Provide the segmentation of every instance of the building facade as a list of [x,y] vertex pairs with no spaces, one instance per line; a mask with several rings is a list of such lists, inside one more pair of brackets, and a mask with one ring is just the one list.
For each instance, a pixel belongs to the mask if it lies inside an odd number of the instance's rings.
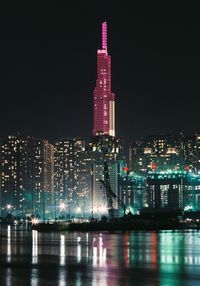
[[154,136],[150,136],[143,138],[139,141],[133,142],[129,150],[129,166],[131,170],[137,173],[146,175],[148,171],[153,169],[155,170],[164,171],[168,169],[177,170],[191,169],[195,172],[198,172],[200,165],[200,136],[196,135],[190,136],[192,137],[185,136],[181,133],[179,134],[175,134]]
[[[108,214],[108,199],[105,188],[101,182],[105,177],[104,163],[106,162],[108,166],[109,179],[110,183],[111,190],[119,197],[120,174],[120,170],[124,167],[124,163],[125,159],[123,155],[123,146],[122,139],[107,135],[102,135],[98,136],[94,136],[91,141],[87,150],[87,157],[90,158],[90,165],[88,164],[90,171],[90,181],[91,186],[90,201],[91,206],[90,208],[93,216],[98,217],[103,214]],[[118,210],[119,206],[117,201],[113,198],[113,208]]]
[[1,141],[1,147],[1,203],[1,210],[4,215],[10,207],[10,211],[15,215],[23,216],[32,215],[37,215],[44,218],[49,215],[49,206],[51,205],[54,191],[53,180],[53,146],[47,141],[30,137],[23,137],[18,135],[16,136],[9,136]]
[[55,203],[57,210],[57,216],[61,215],[60,214],[59,206],[63,203],[66,204],[66,208],[67,216],[71,216],[76,214],[76,209],[84,208],[89,196],[88,182],[87,184],[88,176],[87,160],[85,158],[85,141],[79,138],[74,138],[70,139],[61,139],[54,142],[54,181]]
[[96,86],[94,90],[93,96],[94,110],[94,122],[93,135],[106,135],[115,136],[115,96],[113,92],[112,94],[111,87],[111,58],[107,50],[107,23],[103,21],[102,26],[102,48],[97,51],[97,75]]
[[194,211],[200,210],[200,175],[195,174],[190,171],[173,171],[169,170],[167,171],[153,172],[149,172],[147,176],[147,203],[149,208],[154,209],[165,209],[172,210],[183,209],[190,209]]
[[120,178],[120,198],[123,202],[126,207],[126,212],[130,211],[133,214],[138,214],[141,209],[145,207],[147,202],[146,183],[146,177],[144,176],[138,175],[133,172],[129,172],[128,168],[122,168]]

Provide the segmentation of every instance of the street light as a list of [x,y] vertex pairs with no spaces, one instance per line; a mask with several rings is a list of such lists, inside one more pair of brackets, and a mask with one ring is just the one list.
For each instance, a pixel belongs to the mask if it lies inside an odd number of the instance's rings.
[[66,205],[63,201],[61,204],[60,202],[59,208],[60,206],[60,211],[63,212],[64,212],[64,219],[66,214],[65,213],[66,209]]
[[106,205],[102,205],[98,206],[93,206],[93,209],[92,210],[93,214],[97,214],[98,216],[101,215],[106,214],[108,211],[108,209]]
[[77,211],[76,209],[77,213],[81,213],[81,208],[79,207],[77,207]]
[[6,210],[10,210],[12,208],[11,204],[7,204],[6,208],[8,209]]
[[7,204],[6,207],[8,213],[10,214],[11,213],[12,205],[11,204]]
[[34,226],[35,225],[39,224],[39,219],[35,217],[33,218],[32,218],[31,222]]
[[59,207],[60,207],[60,210],[63,211],[67,208],[66,207],[65,203],[62,202]]

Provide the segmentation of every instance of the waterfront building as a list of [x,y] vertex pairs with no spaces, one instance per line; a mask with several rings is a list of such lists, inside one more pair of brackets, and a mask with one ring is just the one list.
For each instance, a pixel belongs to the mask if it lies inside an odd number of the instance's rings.
[[49,141],[34,138],[17,135],[18,136],[9,136],[1,141],[1,188],[0,193],[1,211],[5,215],[8,211],[15,215],[23,216],[38,215],[41,217],[46,217],[50,212],[49,207],[52,203],[54,189],[53,184],[53,146],[47,142]]
[[[100,216],[100,214],[108,214],[108,206],[106,190],[101,181],[105,179],[105,162],[107,163],[109,175],[110,186],[112,191],[119,197],[120,170],[124,167],[125,163],[125,158],[123,154],[123,148],[122,139],[107,135],[101,135],[99,136],[94,136],[89,144],[87,151],[87,157],[90,158],[90,165],[87,166],[90,168],[90,182],[91,188],[90,199],[92,212],[93,216]],[[119,206],[117,201],[113,198],[113,208],[118,210]]]
[[153,171],[148,173],[147,178],[147,203],[149,208],[156,209],[166,209],[170,210],[185,209],[190,209],[195,211],[200,210],[200,175],[193,173],[190,171],[181,171],[170,170],[166,171],[155,172]]
[[139,213],[141,209],[145,207],[147,203],[147,198],[146,193],[147,195],[146,188],[146,177],[144,176],[138,175],[133,172],[129,172],[128,168],[125,167],[121,169],[120,180],[120,189],[119,196],[126,208],[126,212],[128,213],[129,211],[133,214],[137,214]]
[[59,207],[62,203],[65,204],[66,212],[67,216],[71,216],[71,215],[76,213],[76,210],[82,209],[86,207],[86,203],[88,200],[89,193],[87,181],[88,179],[88,170],[86,165],[87,161],[85,158],[85,141],[80,138],[64,138],[66,139],[61,139],[54,142],[54,185],[55,201],[55,205],[57,209],[57,217],[60,213]]

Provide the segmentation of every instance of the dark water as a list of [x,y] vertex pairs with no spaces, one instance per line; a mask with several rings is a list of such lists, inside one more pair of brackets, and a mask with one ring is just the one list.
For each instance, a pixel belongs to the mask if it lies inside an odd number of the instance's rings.
[[69,285],[93,285],[97,286],[128,285],[171,286],[175,285],[180,286],[188,285],[189,286],[200,285],[200,232],[196,231],[191,231],[183,232],[179,231],[141,232],[120,232],[110,233],[106,232],[98,233],[39,233],[36,231],[28,231],[17,228],[12,228],[8,227],[0,230],[0,286],[5,285],[9,286],[14,285],[29,285],[33,286],[46,285],[62,286]]

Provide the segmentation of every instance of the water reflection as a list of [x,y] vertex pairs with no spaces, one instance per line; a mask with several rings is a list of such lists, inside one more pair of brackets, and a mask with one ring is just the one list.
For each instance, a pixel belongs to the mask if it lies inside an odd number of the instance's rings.
[[9,224],[7,227],[7,262],[11,262],[11,227]]
[[78,263],[81,262],[81,237],[78,236],[77,239],[77,261]]
[[95,246],[93,246],[93,252],[92,261],[93,263],[92,262],[93,267],[97,267],[97,247]]
[[11,276],[12,278],[12,273],[10,268],[8,268],[6,274],[6,286],[11,286],[12,285]]
[[89,252],[89,236],[87,232],[85,236],[86,248],[86,259],[88,262]]
[[148,258],[147,261],[148,263],[151,262],[153,266],[154,269],[157,269],[158,259],[158,234],[154,232],[152,232],[151,235],[151,244],[152,248],[151,250],[151,254]]
[[101,267],[106,265],[106,253],[107,255],[106,251],[106,249],[107,248],[103,247],[103,239],[101,235],[100,234],[99,241],[99,266],[101,266]]
[[[38,263],[38,231],[36,230],[32,230],[32,264],[34,265]],[[32,268],[31,275],[30,283],[31,281],[31,286],[38,286],[39,283],[38,270],[37,268]]]
[[32,233],[32,264],[37,264],[38,262],[38,232],[37,230],[33,230]]
[[66,282],[66,275],[64,270],[60,270],[59,275],[59,279],[58,286],[66,286],[67,285]]
[[38,274],[38,269],[33,268],[32,270],[31,277],[31,286],[38,286],[39,279]]
[[107,254],[106,248],[104,246],[103,241],[103,237],[101,233],[98,238],[94,237],[93,240],[93,247],[92,260],[93,264],[92,262],[93,267],[95,267],[100,266],[98,267],[106,266],[106,262]]
[[[65,246],[65,235],[61,234],[60,237],[60,266],[65,266],[66,251]],[[66,284],[66,276],[65,269],[62,268],[64,267],[60,268],[59,273],[59,281],[58,285],[61,286],[65,286]]]
[[128,267],[130,262],[130,254],[129,241],[130,237],[129,232],[126,232],[124,235],[123,243],[124,245],[124,261],[126,266]]
[[200,234],[196,231],[184,232],[178,231],[142,232],[94,233],[77,233],[73,232],[57,233],[39,233],[36,231],[24,231],[7,226],[1,233],[0,256],[0,275],[4,279],[1,284],[6,286],[17,285],[29,285],[33,286],[46,285],[64,286],[67,285],[92,285],[96,286],[103,285],[145,285],[156,286],[177,285],[175,286],[187,285],[194,286],[199,285],[200,275],[198,270],[200,265]]
[[60,265],[65,265],[65,237],[66,236],[62,235],[60,237]]

